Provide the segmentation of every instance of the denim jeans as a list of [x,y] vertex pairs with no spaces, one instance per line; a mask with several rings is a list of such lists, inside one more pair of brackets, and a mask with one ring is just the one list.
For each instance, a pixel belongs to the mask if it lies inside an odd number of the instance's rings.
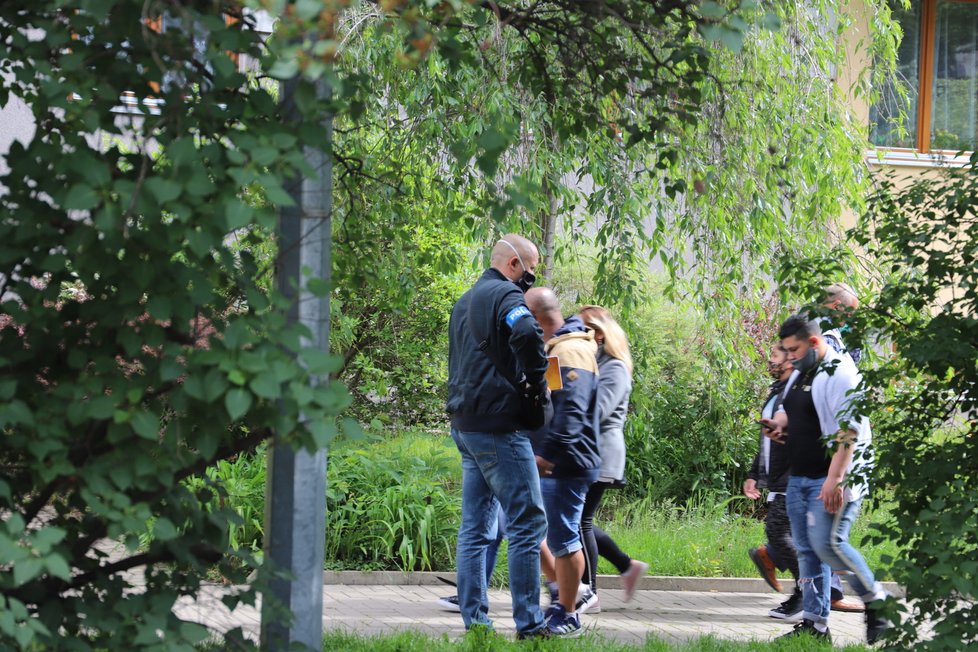
[[563,557],[582,549],[584,545],[581,535],[581,520],[587,491],[592,482],[591,478],[542,478],[541,488],[548,525],[546,537],[550,550],[554,557]]
[[818,496],[826,478],[815,479],[790,475],[786,502],[799,563],[800,581],[803,597],[803,617],[818,622],[827,622],[830,609],[830,579],[832,570],[846,570],[852,573],[846,576],[854,592],[866,602],[885,597],[885,593],[862,556],[848,541],[850,530],[859,510],[861,500],[847,502],[836,514],[828,514]]
[[498,500],[497,503],[497,525],[490,533],[490,543],[487,548],[486,555],[486,574],[487,586],[491,583],[491,579],[495,568],[499,547],[506,536],[505,517],[501,509],[498,509]]
[[513,616],[518,633],[530,633],[544,626],[543,614],[540,608],[540,545],[547,532],[547,523],[543,508],[538,474],[535,459],[528,436],[521,432],[499,433],[462,432],[452,428],[452,434],[462,458],[462,514],[456,554],[459,606],[466,629],[474,625],[493,626],[489,618],[486,573],[486,552],[495,536],[497,503],[501,508],[506,518],[510,588],[513,605]]

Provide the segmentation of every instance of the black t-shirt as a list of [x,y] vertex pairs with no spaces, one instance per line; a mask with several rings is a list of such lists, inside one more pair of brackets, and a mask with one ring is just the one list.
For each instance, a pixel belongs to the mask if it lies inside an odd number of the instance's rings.
[[818,367],[796,379],[782,402],[788,418],[788,431],[786,443],[791,475],[817,479],[827,476],[831,460],[831,453],[824,444],[817,412],[815,408],[811,389],[814,376]]

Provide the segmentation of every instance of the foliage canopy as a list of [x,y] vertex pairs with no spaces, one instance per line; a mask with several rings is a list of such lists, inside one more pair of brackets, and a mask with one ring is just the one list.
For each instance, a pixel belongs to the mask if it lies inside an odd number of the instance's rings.
[[[337,371],[343,362],[303,346],[310,333],[287,319],[293,304],[269,286],[266,235],[276,227],[276,208],[290,205],[294,181],[310,173],[302,148],[330,152],[340,165],[357,159],[332,148],[320,118],[333,113],[354,143],[359,121],[383,94],[371,77],[334,66],[345,1],[161,2],[138,0],[34,0],[0,5],[0,106],[17,98],[32,116],[35,132],[10,147],[0,200],[0,371],[0,426],[4,439],[0,485],[0,563],[11,570],[0,577],[1,639],[10,644],[93,650],[121,638],[134,648],[187,649],[207,635],[201,627],[179,621],[170,610],[178,595],[195,594],[210,564],[227,559],[229,510],[223,508],[222,486],[190,478],[275,436],[277,445],[325,446],[337,431],[335,415],[349,402],[340,383],[311,383],[312,377]],[[709,54],[697,34],[734,42],[744,22],[739,4],[681,2],[380,2],[381,23],[400,39],[393,61],[419,67],[436,50],[448,70],[493,69],[480,46],[498,30],[516,32],[523,49],[514,74],[524,91],[551,104],[555,133],[624,132],[633,143],[654,138],[668,119],[694,121]],[[360,230],[340,219],[345,257],[336,262],[345,287],[356,279],[356,264],[384,260],[384,243],[402,243],[409,223]],[[475,139],[459,138],[448,150],[490,179],[510,139],[501,110]],[[263,44],[243,3],[281,17],[274,38]],[[490,192],[499,218],[524,202],[518,193]],[[627,96],[641,109],[616,117],[617,129],[609,129],[608,110]],[[281,108],[274,80],[294,81],[294,107]],[[237,57],[246,57],[268,74],[245,75]],[[102,546],[108,539],[122,546],[110,554]],[[351,179],[369,178],[354,163]],[[314,292],[331,291],[313,279]]]

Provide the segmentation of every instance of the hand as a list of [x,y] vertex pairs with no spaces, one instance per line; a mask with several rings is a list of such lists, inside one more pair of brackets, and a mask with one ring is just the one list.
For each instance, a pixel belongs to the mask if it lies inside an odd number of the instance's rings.
[[764,418],[760,420],[761,430],[762,434],[777,443],[784,444],[785,442],[786,433],[779,423],[772,419]]
[[524,398],[533,403],[539,405],[545,403],[550,392],[547,382],[545,376],[535,383],[526,380],[523,385],[523,390]]
[[554,464],[538,455],[535,457],[538,470],[541,477],[550,476],[555,465]]
[[753,479],[747,479],[743,485],[743,494],[750,499],[755,500],[761,497],[761,494],[758,490],[756,481]]
[[822,501],[826,512],[834,515],[844,505],[844,490],[842,486],[842,479],[829,476],[824,482],[818,496],[818,500]]

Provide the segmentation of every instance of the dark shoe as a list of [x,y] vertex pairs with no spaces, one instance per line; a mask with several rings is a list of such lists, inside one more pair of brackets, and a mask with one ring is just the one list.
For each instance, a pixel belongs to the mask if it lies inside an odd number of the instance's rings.
[[441,597],[438,600],[439,604],[445,609],[451,611],[460,612],[459,600],[457,595]]
[[563,606],[558,603],[554,608],[554,612],[547,621],[547,629],[549,629],[552,636],[559,637],[574,637],[580,635],[583,631],[579,617],[576,613],[568,614]]
[[887,631],[894,627],[893,623],[887,619],[881,616],[880,612],[876,609],[865,607],[865,617],[867,636],[867,643],[871,645],[878,641],[881,638],[885,637]]
[[529,632],[518,632],[516,636],[516,641],[539,639],[549,639],[553,637],[553,634],[546,625],[545,625],[537,629]]
[[800,637],[809,637],[824,643],[831,644],[831,634],[827,627],[825,631],[820,631],[815,628],[814,621],[807,619],[803,619],[800,623],[796,624],[792,631],[782,636],[778,637],[778,640],[783,639],[794,639]]
[[777,569],[774,563],[770,558],[767,552],[767,547],[763,545],[749,550],[749,555],[760,573],[761,576],[771,588],[778,592],[781,592],[781,586],[777,576]]
[[801,592],[796,590],[791,596],[777,607],[769,611],[769,616],[790,623],[797,623],[801,621],[803,612]]
[[864,605],[860,602],[853,600],[849,600],[844,597],[839,599],[832,599],[831,604],[831,610],[835,611],[851,613],[861,613],[865,611]]

